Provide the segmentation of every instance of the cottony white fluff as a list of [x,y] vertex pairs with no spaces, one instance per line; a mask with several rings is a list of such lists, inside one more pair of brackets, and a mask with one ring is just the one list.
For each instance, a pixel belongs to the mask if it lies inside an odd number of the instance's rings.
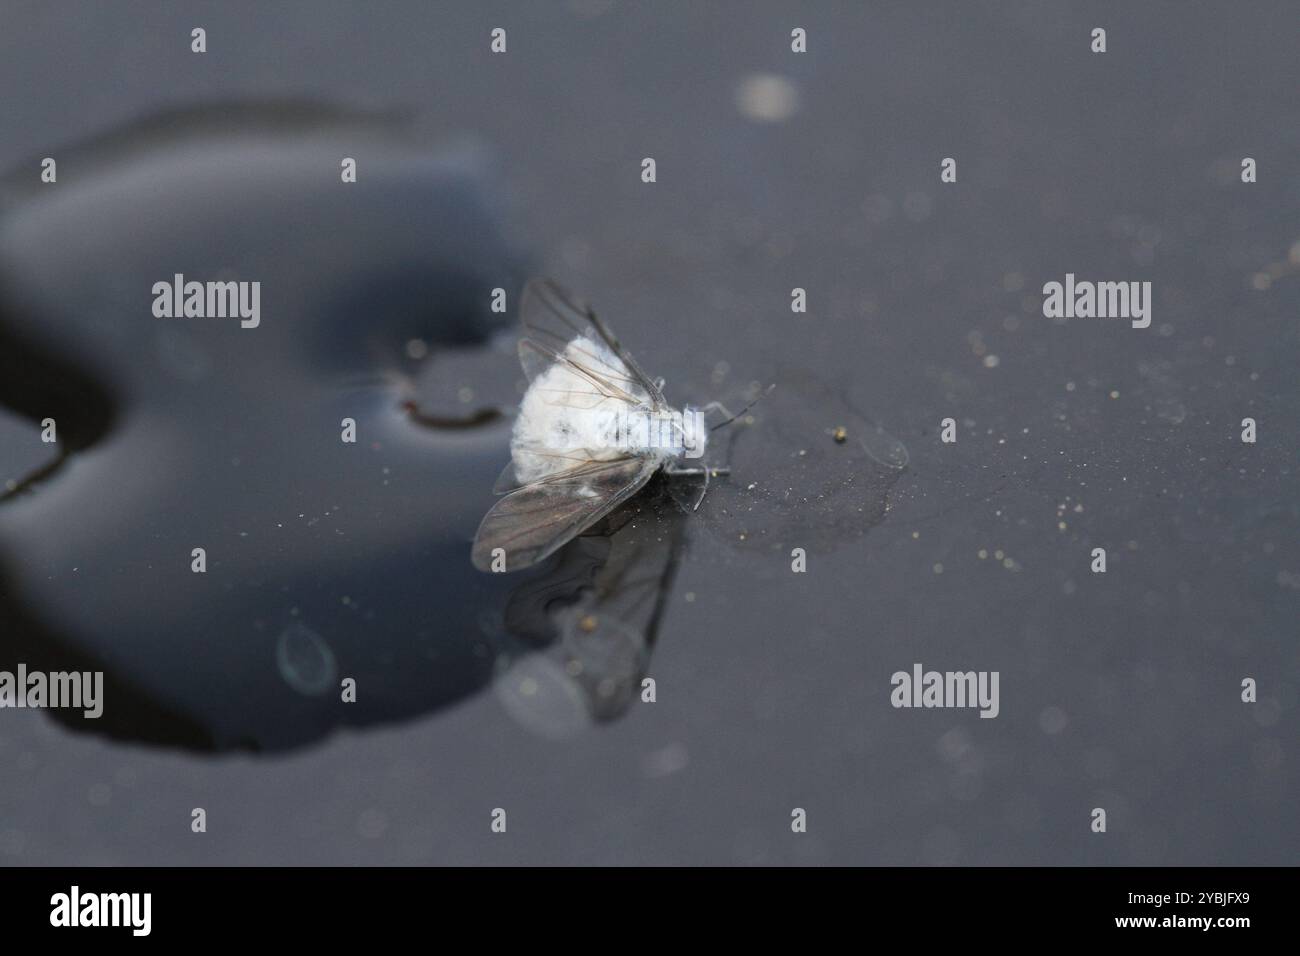
[[[598,394],[590,381],[564,362],[555,362],[532,381],[523,399],[512,433],[511,450],[517,483],[525,485],[580,463],[572,458],[556,458],[553,453],[580,452],[585,460],[611,460],[633,455],[666,459],[683,455],[685,437],[683,412],[666,406],[656,407],[650,395],[638,384],[620,358],[602,344],[580,336],[566,346],[565,357],[603,373],[609,368],[620,370],[619,388],[633,397],[635,404]],[[704,450],[705,434],[694,435],[692,449]]]

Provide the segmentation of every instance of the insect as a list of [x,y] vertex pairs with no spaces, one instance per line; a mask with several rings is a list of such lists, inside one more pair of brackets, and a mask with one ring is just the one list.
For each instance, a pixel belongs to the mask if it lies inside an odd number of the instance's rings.
[[719,403],[676,410],[664,400],[662,379],[651,380],[592,309],[547,279],[531,279],[525,287],[519,308],[525,336],[519,342],[520,360],[529,383],[511,434],[511,458],[493,490],[502,496],[481,521],[472,549],[472,563],[481,570],[518,570],[537,563],[592,526],[638,492],[661,467],[668,475],[703,477],[706,491],[709,477],[727,473],[726,469],[684,464],[704,456],[708,434],[703,422],[711,411],[727,412]]

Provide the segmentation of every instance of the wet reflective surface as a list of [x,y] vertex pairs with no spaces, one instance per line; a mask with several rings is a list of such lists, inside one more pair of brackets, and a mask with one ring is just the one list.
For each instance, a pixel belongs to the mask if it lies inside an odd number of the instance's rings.
[[[418,4],[364,15],[324,5],[278,7],[253,31],[237,12],[203,11],[221,52],[195,58],[181,42],[196,15],[179,7],[121,35],[116,12],[23,10],[0,73],[9,97],[0,201],[0,481],[17,489],[0,503],[0,650],[5,664],[103,666],[109,679],[102,725],[0,711],[0,859],[7,863],[1211,863],[1293,861],[1300,581],[1296,187],[1284,159],[1295,152],[1297,78],[1288,5],[1184,13],[1185,30],[1154,5],[1108,13],[1113,54],[1087,55],[1076,4],[990,5],[962,19],[913,8],[804,13],[814,51],[791,58],[784,6],[706,7],[668,25],[650,8],[576,3],[511,12],[511,53],[489,61],[480,14]],[[501,466],[521,375],[512,348],[513,311],[490,313],[488,291],[550,274],[592,302],[677,406],[719,399],[733,409],[776,382],[726,444],[732,472],[688,515],[662,486],[532,577],[478,575],[467,548]],[[1001,672],[1000,717],[889,707],[889,674],[914,664]],[[1152,327],[1042,318],[1040,288],[1066,274],[1154,283]],[[179,272],[197,280],[261,280],[263,321],[153,318],[150,286]],[[333,108],[213,107],[213,101],[299,96],[306,89],[326,102],[377,104],[417,118],[407,127]],[[510,840],[493,840],[488,811],[510,809]],[[1087,832],[1088,809],[1110,808],[1107,840]],[[208,808],[211,840],[191,838],[192,807]],[[43,417],[56,418],[63,461],[39,437]],[[44,155],[59,156],[58,186],[36,180]],[[940,157],[959,159],[958,184],[938,182]],[[1235,179],[1246,154],[1261,162],[1257,184]],[[358,158],[358,183],[339,184],[340,157]],[[809,810],[809,833],[791,839],[793,806]],[[639,182],[643,156],[658,158],[659,182]],[[1245,676],[1259,680],[1258,704],[1239,701]],[[1239,442],[1244,417],[1260,422],[1256,445]],[[1109,551],[1105,576],[1087,570],[1097,546]],[[808,290],[808,313],[789,311],[793,287]],[[343,678],[357,679],[357,703],[338,700]],[[343,418],[356,420],[358,442],[340,442]]]
[[[600,533],[538,571],[499,577],[474,571],[465,551],[496,473],[506,459],[512,389],[509,319],[486,308],[497,283],[516,291],[524,260],[500,238],[474,154],[422,149],[380,126],[330,116],[275,131],[254,108],[176,117],[158,134],[156,121],[80,149],[79,182],[55,194],[33,194],[10,210],[0,241],[9,407],[56,423],[64,456],[52,470],[35,464],[10,487],[3,510],[6,653],[40,670],[105,668],[116,693],[104,720],[74,726],[130,739],[208,749],[277,749],[314,740],[335,726],[391,721],[438,709],[499,680],[510,712],[546,733],[624,712],[645,670],[684,512],[667,494],[647,494]],[[728,487],[719,482],[705,512],[752,542],[827,515],[817,539],[836,540],[846,513],[864,528],[882,518],[886,486],[870,488],[862,446],[839,450],[798,413],[815,405],[792,378],[778,396],[731,431],[758,435],[743,470],[788,484],[787,492],[737,525]],[[263,319],[249,328],[236,316],[156,316],[144,291],[179,274],[191,281],[259,281]],[[363,128],[368,142],[364,174],[355,186],[341,187],[331,166]],[[552,659],[530,653],[553,643],[562,659],[553,679],[524,678]],[[568,717],[549,714],[548,693],[573,705]],[[659,525],[650,549],[632,517]],[[31,430],[12,442],[40,461]],[[789,474],[763,457],[800,465]],[[352,680],[355,700],[344,700],[343,679]],[[812,437],[813,457],[793,446]],[[817,490],[812,473],[832,483]]]
[[[415,393],[418,364],[403,352],[415,340],[426,350],[485,343],[504,323],[485,308],[491,286],[520,275],[521,259],[499,239],[471,156],[420,149],[376,128],[327,119],[273,131],[252,110],[176,120],[163,135],[120,135],[118,151],[93,143],[80,151],[77,182],[11,208],[0,233],[7,404],[37,419],[52,417],[70,454],[57,470],[3,503],[6,654],[103,668],[125,688],[96,731],[188,746],[273,748],[311,740],[338,723],[370,723],[418,714],[454,701],[488,681],[498,648],[475,625],[511,588],[469,570],[462,554],[482,506],[481,487],[499,467],[507,429],[497,420],[465,431],[416,425],[402,405]],[[155,318],[143,293],[175,272],[195,278],[261,282],[263,321],[247,330],[232,318]],[[337,163],[362,129],[368,137],[362,180],[350,191],[338,183]],[[356,704],[341,705],[339,677],[357,681]],[[192,571],[194,548],[205,550],[206,572]],[[355,420],[356,443],[340,440],[348,418]]]

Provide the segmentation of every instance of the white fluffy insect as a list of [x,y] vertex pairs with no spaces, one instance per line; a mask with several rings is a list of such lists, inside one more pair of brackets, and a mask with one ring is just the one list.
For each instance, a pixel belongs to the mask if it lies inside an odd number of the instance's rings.
[[519,570],[542,560],[631,498],[662,466],[668,474],[704,477],[725,473],[726,469],[686,466],[681,461],[703,457],[707,442],[705,415],[712,410],[726,411],[718,404],[678,410],[668,405],[662,393],[663,380],[651,380],[590,308],[546,279],[529,280],[519,306],[525,335],[519,342],[520,361],[530,383],[515,422],[511,442],[511,459],[493,491],[504,496],[488,511],[479,528],[472,549],[473,564],[482,570],[504,569]]

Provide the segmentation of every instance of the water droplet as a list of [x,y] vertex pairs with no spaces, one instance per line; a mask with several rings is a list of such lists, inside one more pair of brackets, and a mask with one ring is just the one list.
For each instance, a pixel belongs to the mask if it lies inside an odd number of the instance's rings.
[[280,674],[293,689],[306,696],[319,696],[334,686],[337,669],[334,654],[322,638],[300,621],[294,620],[280,635],[277,641],[276,656]]

